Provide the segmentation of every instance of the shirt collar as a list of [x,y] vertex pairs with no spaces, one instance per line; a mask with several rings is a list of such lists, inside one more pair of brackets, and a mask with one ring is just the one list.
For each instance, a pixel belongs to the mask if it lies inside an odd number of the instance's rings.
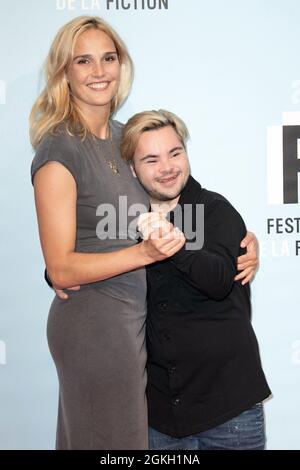
[[178,204],[182,207],[186,204],[191,204],[194,202],[199,202],[199,193],[202,189],[201,184],[196,181],[190,174],[187,182],[185,186],[181,192],[178,202]]

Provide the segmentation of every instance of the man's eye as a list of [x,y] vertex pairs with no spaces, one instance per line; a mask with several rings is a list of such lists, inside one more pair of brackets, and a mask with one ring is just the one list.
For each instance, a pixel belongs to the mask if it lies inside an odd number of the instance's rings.
[[175,157],[180,155],[180,152],[173,154],[172,157]]
[[156,163],[156,161],[154,160],[147,160],[146,164],[147,163]]

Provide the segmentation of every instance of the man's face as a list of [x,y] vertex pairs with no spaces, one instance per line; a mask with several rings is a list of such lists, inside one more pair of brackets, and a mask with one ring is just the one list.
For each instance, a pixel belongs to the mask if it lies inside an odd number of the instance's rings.
[[171,125],[163,128],[144,132],[141,134],[134,156],[132,170],[138,178],[145,189],[152,198],[158,201],[171,201],[177,198],[186,184],[190,173],[190,169],[187,154],[179,137]]

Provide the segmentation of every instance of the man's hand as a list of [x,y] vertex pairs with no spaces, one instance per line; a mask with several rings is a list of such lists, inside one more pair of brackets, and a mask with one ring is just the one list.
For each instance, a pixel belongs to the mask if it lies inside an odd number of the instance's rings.
[[[56,294],[60,299],[65,300],[69,298],[68,294],[64,290],[57,288],[53,287]],[[80,286],[74,286],[76,287],[71,287],[66,290],[76,291],[80,290]]]
[[258,256],[259,247],[258,245],[258,241],[254,233],[248,231],[246,237],[242,241],[240,246],[247,249],[247,253],[237,258],[237,268],[240,272],[235,278],[236,281],[241,281],[242,285],[244,285],[252,280],[258,268],[259,261]]
[[148,240],[153,232],[158,231],[156,230],[162,229],[162,233],[165,234],[170,233],[175,227],[168,221],[163,213],[157,212],[150,212],[148,213],[144,213],[139,216],[137,224],[137,227],[142,236],[143,240]]
[[164,232],[165,229],[161,227],[151,232],[149,237],[147,240],[143,240],[139,245],[141,251],[143,255],[145,265],[151,264],[158,261],[161,261],[172,256],[184,246],[186,240],[183,233],[176,227],[171,224],[170,223],[171,229],[169,232]]

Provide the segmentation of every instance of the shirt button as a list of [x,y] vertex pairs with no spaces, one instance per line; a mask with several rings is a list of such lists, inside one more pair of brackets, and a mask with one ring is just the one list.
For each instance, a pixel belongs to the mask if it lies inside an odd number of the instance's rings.
[[163,335],[163,339],[167,341],[170,340],[170,336],[166,333],[164,334]]
[[179,398],[174,398],[176,399],[173,399],[172,403],[175,407],[176,406],[180,403],[180,399]]
[[173,366],[169,369],[169,373],[172,374],[174,374],[176,372],[177,368],[174,366]]
[[165,311],[167,308],[167,304],[165,303],[160,303],[159,306],[160,310],[161,310]]

